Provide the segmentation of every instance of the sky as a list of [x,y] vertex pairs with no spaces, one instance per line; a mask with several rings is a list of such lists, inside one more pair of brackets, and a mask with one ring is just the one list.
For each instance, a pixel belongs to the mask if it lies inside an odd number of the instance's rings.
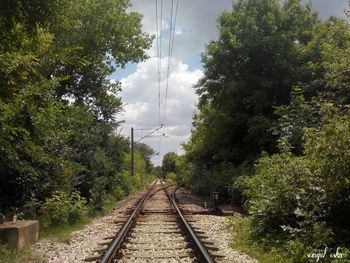
[[[136,64],[127,64],[126,69],[118,69],[109,78],[121,81],[122,87],[121,97],[124,105],[124,111],[118,118],[125,121],[121,125],[121,133],[129,137],[131,126],[135,129],[134,137],[136,141],[159,127],[162,122],[164,127],[140,141],[147,144],[154,149],[155,153],[151,160],[156,164],[161,164],[162,158],[167,152],[183,153],[181,144],[189,139],[192,125],[192,118],[196,110],[197,97],[193,87],[203,75],[203,68],[201,64],[201,54],[204,50],[206,44],[218,38],[217,18],[224,11],[232,11],[232,0],[178,0],[178,7],[173,48],[173,55],[170,61],[168,84],[167,101],[165,97],[167,82],[168,48],[171,7],[171,0],[163,0],[162,34],[163,34],[160,84],[161,120],[159,118],[158,75],[158,59],[155,39],[151,48],[145,52],[151,57],[143,62]],[[140,12],[143,16],[142,23],[143,30],[151,34],[156,34],[156,0],[131,0],[132,5],[128,11]],[[305,4],[311,2],[314,10],[318,12],[320,18],[325,19],[332,15],[344,17],[344,11],[348,6],[347,0],[304,0]],[[166,110],[166,117],[163,116]]]

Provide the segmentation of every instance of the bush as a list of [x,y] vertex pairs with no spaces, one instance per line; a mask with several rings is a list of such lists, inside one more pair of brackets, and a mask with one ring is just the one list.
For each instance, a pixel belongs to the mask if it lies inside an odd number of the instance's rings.
[[342,115],[330,105],[323,107],[324,115],[319,129],[310,128],[305,130],[304,141],[304,156],[294,156],[286,146],[285,140],[281,139],[282,146],[281,153],[270,156],[265,155],[259,159],[255,166],[255,175],[248,180],[248,186],[244,192],[247,199],[246,204],[252,218],[252,232],[256,238],[260,236],[263,241],[269,241],[269,236],[283,242],[286,248],[292,255],[294,262],[307,262],[305,255],[315,249],[334,248],[338,247],[347,248],[350,243],[349,235],[350,228],[348,223],[350,219],[350,200],[349,196],[350,188],[350,114]]
[[263,234],[270,230],[274,229],[281,230],[281,226],[288,225],[296,226],[295,224],[302,215],[306,205],[304,203],[312,200],[306,200],[312,186],[308,180],[312,175],[305,159],[301,157],[297,158],[287,151],[286,153],[278,154],[271,157],[267,156],[263,156],[256,165],[256,172],[255,176],[248,180],[248,187],[245,192],[247,199],[246,205],[256,224],[255,230],[259,233]]
[[39,200],[33,196],[24,204],[23,210],[24,216],[27,218],[32,218],[30,219],[37,218],[37,213],[40,208],[41,204]]
[[173,172],[168,172],[165,177],[165,179],[171,181],[172,182],[176,182],[176,179],[177,175]]
[[70,194],[61,191],[57,191],[49,198],[47,198],[41,208],[41,212],[43,217],[44,224],[45,226],[54,225],[71,224],[76,222],[84,216],[87,212],[86,202],[85,198],[81,197],[78,192],[73,192]]
[[[177,182],[184,183],[189,189],[198,194],[210,196],[214,190],[215,191],[219,192],[220,200],[237,203],[241,203],[242,199],[243,183],[240,182],[246,179],[244,177],[250,177],[253,172],[251,165],[247,162],[245,162],[239,166],[236,166],[229,162],[224,162],[209,169],[206,167],[193,164],[188,165],[181,173],[177,173]],[[235,185],[231,185],[233,181]]]

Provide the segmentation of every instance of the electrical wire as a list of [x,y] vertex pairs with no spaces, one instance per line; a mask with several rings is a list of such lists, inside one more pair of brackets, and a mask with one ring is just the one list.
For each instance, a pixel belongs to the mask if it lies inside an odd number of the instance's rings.
[[[171,0],[170,21],[169,34],[168,49],[168,53],[166,77],[165,94],[163,102],[164,106],[163,112],[161,110],[161,103],[162,105],[161,96],[161,91],[162,69],[162,58],[163,18],[163,0],[157,1],[159,0],[155,0],[156,28],[156,51],[158,60],[157,63],[157,69],[158,103],[158,119],[160,127],[153,132],[157,131],[159,136],[158,145],[158,153],[160,154],[163,136],[165,133],[165,127],[167,115],[168,92],[169,88],[169,80],[171,68],[171,64],[173,56],[175,33],[177,17],[179,0],[176,0],[176,6],[174,12],[174,0]],[[150,135],[150,134],[145,135],[140,140]],[[164,117],[162,119],[162,112]],[[158,9],[160,4],[160,10]],[[160,12],[160,17],[158,16]]]
[[143,136],[138,140],[135,142],[138,142],[147,137],[148,137],[155,132],[161,129],[162,127],[162,126],[150,132]]
[[158,4],[158,0],[155,1],[156,7],[155,5],[156,13],[156,39],[157,59],[158,57],[157,64],[158,68],[157,70],[157,74],[158,80],[157,78],[158,94],[158,118],[159,126],[161,123],[161,55],[162,50],[161,46],[162,38],[161,40],[162,28],[163,4],[163,0],[161,0],[160,7],[160,15],[161,13],[160,20],[160,28],[159,30],[159,25]]
[[174,13],[174,0],[172,0],[171,3],[171,11],[170,30],[168,46],[168,59],[167,70],[166,87],[164,103],[164,109],[163,126],[165,130],[165,128],[167,115],[167,107],[168,97],[169,83],[170,71],[173,54],[174,45],[175,33],[177,17],[178,9],[178,0],[176,1],[175,14]]
[[[159,55],[159,45],[158,22],[158,0],[155,0],[155,5],[156,23],[156,50],[157,58],[160,56]],[[160,123],[160,67],[159,60],[157,59],[158,68],[157,70],[157,74],[158,80],[157,79],[158,91],[158,119]]]
[[[158,72],[158,81],[158,120],[160,127],[162,127],[161,114],[161,90],[162,62],[162,38],[163,32],[162,34],[163,22],[163,0],[160,0],[160,24],[159,26],[158,4],[158,0],[156,0],[156,28],[157,44]],[[158,145],[158,155],[159,153],[160,155],[162,138],[160,137],[159,136]],[[158,131],[158,136],[159,134],[159,129]]]

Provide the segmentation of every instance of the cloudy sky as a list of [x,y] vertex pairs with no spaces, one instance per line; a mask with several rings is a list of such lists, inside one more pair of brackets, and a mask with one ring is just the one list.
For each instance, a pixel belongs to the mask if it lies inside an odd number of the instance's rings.
[[[232,0],[179,0],[174,42],[173,57],[170,64],[170,71],[168,85],[168,95],[166,111],[165,127],[141,141],[152,147],[158,154],[153,157],[153,162],[157,164],[161,163],[164,154],[171,151],[180,154],[182,153],[181,143],[188,140],[190,133],[192,121],[192,116],[196,111],[197,98],[194,92],[193,86],[203,74],[200,59],[200,55],[209,41],[217,38],[218,34],[216,19],[224,10],[232,10]],[[135,140],[139,139],[151,131],[139,129],[154,129],[160,126],[158,106],[158,61],[156,49],[156,41],[155,39],[152,48],[146,52],[151,56],[147,61],[137,64],[128,64],[124,70],[119,69],[109,78],[121,80],[122,84],[121,96],[126,109],[120,119],[126,120],[120,131],[127,136],[130,136],[130,128],[135,127]],[[161,119],[164,119],[166,81],[167,77],[168,51],[171,0],[163,0],[163,15],[162,26],[163,40],[162,44],[161,77],[160,87],[161,91]],[[132,6],[130,10],[143,14],[143,30],[152,34],[156,33],[156,0],[131,0]],[[344,17],[344,11],[347,7],[347,0],[306,0],[303,2],[311,2],[314,8],[323,19],[333,15]]]

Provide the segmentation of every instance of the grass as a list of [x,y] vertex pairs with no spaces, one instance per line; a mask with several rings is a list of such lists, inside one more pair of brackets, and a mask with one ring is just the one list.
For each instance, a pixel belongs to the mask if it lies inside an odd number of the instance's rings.
[[[67,224],[56,226],[43,227],[41,223],[40,232],[40,238],[48,238],[53,239],[60,242],[67,242],[70,240],[72,232],[77,231],[84,228],[88,224],[97,216],[101,216],[108,212],[112,210],[115,204],[116,200],[112,199],[108,199],[103,205],[101,210],[90,214],[90,215],[82,218],[77,222],[73,224]],[[18,250],[7,245],[0,244],[0,263],[44,263],[45,261],[43,258],[35,254],[30,248],[26,248]]]
[[[40,230],[40,238],[48,238],[53,239],[57,241],[63,242],[67,242],[70,240],[72,232],[80,230],[84,228],[87,224],[91,223],[93,219],[97,217],[102,216],[109,212],[115,207],[115,203],[120,199],[109,196],[103,203],[99,209],[94,209],[90,207],[88,211],[87,215],[81,218],[76,222],[72,224],[52,225],[45,227],[41,223]],[[39,220],[42,221],[44,220]]]
[[47,238],[54,239],[58,241],[65,242],[69,241],[71,237],[71,233],[82,229],[93,220],[92,219],[91,217],[85,217],[80,219],[80,220],[73,224],[67,224],[56,226],[51,226],[46,228],[41,226],[40,231],[40,238]]
[[1,245],[0,243],[0,263],[43,263],[45,262],[43,258],[36,255],[28,248],[25,248],[21,250],[18,250],[14,248],[12,248],[7,245]]
[[233,249],[238,250],[256,259],[261,263],[287,263],[292,262],[288,255],[281,249],[272,246],[268,249],[260,245],[258,241],[251,240],[249,233],[250,233],[250,221],[249,217],[241,218],[234,217],[230,217],[230,222],[232,226],[233,235],[232,240],[230,245]]
[[[286,243],[282,241],[280,236],[273,236],[262,238],[256,240],[252,239],[250,232],[251,230],[251,222],[249,217],[242,218],[230,217],[229,220],[232,227],[232,238],[230,246],[234,249],[242,252],[256,259],[261,263],[296,263],[306,262],[339,263],[350,263],[350,250],[347,246],[341,247],[341,258],[336,259],[331,257],[329,252],[327,257],[318,259],[316,258],[307,258],[307,253],[310,253],[308,243],[303,243],[297,240],[290,240],[290,242]],[[329,251],[333,250],[334,254],[338,246],[334,247],[329,247]]]
[[[53,239],[60,242],[68,242],[71,237],[71,233],[82,229],[88,224],[96,217],[104,215],[113,209],[117,201],[125,197],[124,195],[116,200],[116,198],[106,198],[106,199],[101,208],[97,211],[95,210],[90,212],[89,215],[82,218],[74,224],[67,224],[56,226],[43,227],[41,223],[40,230],[40,238],[46,238]],[[26,248],[18,250],[7,245],[0,244],[0,263],[42,263],[46,262],[43,258],[35,254],[30,248]]]
[[80,230],[84,228],[87,224],[91,223],[94,218],[104,215],[113,209],[117,200],[114,198],[107,198],[100,210],[90,210],[88,216],[83,217],[73,224],[67,224],[56,226],[50,226],[46,228],[41,225],[40,232],[40,238],[48,238],[63,242],[66,242],[70,240],[71,234],[72,232]]

